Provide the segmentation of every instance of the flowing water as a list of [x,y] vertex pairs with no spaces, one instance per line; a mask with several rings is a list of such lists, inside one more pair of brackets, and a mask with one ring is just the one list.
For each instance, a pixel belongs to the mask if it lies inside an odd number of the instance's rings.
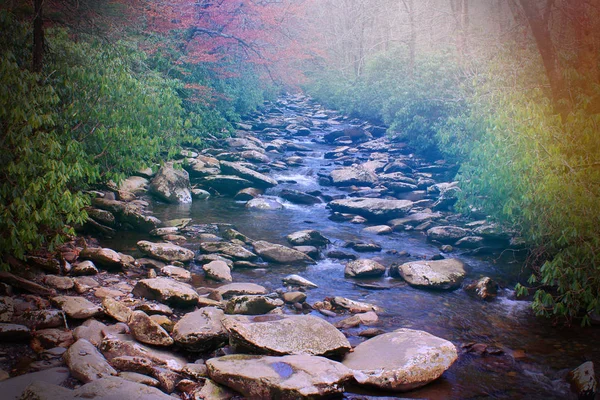
[[[564,380],[567,371],[590,359],[600,366],[600,340],[598,328],[554,327],[549,321],[535,318],[529,308],[530,302],[515,300],[512,289],[518,280],[523,280],[522,261],[506,253],[502,256],[474,257],[457,252],[451,254],[468,265],[468,280],[490,275],[502,288],[497,299],[491,302],[484,302],[471,297],[461,289],[453,291],[430,291],[413,288],[398,279],[386,277],[361,282],[376,283],[382,290],[367,289],[356,286],[356,280],[344,277],[344,261],[322,258],[316,264],[303,267],[270,267],[262,269],[233,271],[234,282],[255,282],[274,291],[282,286],[282,277],[295,272],[320,286],[316,289],[307,290],[307,302],[312,303],[331,296],[341,296],[378,305],[384,309],[378,327],[386,331],[402,328],[420,329],[453,342],[459,350],[459,359],[439,380],[420,389],[404,394],[382,393],[355,387],[347,388],[346,398],[511,399],[527,398],[531,399],[568,398],[568,389]],[[316,229],[332,241],[327,249],[341,249],[360,257],[373,258],[386,265],[430,257],[439,253],[439,247],[428,242],[422,232],[396,232],[386,236],[377,236],[361,232],[365,225],[332,221],[325,203],[309,206],[292,204],[276,196],[283,189],[293,189],[305,192],[317,190],[330,196],[348,195],[348,191],[319,185],[318,174],[328,172],[335,167],[333,161],[324,159],[324,153],[334,147],[312,140],[335,127],[314,130],[310,137],[285,137],[311,149],[303,154],[303,166],[269,172],[281,184],[265,193],[283,203],[285,209],[273,211],[247,210],[244,204],[225,197],[216,197],[186,205],[169,205],[153,201],[150,208],[159,219],[192,218],[191,224],[232,223],[237,230],[253,239],[286,244],[285,236],[298,230]],[[105,245],[129,252],[135,252],[135,241],[146,238],[137,234],[123,233]],[[377,242],[384,250],[376,253],[358,253],[342,247],[347,241]],[[495,355],[469,353],[461,347],[469,343],[480,343],[501,349],[501,354]],[[363,327],[346,331],[353,346],[364,340],[356,335]],[[285,109],[285,117],[294,117],[301,111]],[[185,246],[197,250],[197,245],[192,238]],[[216,286],[199,278],[195,282],[201,285]],[[394,253],[403,251],[409,253],[410,257],[401,257]],[[192,264],[192,270],[201,275],[201,268]],[[272,158],[291,156],[292,151]],[[344,317],[327,319],[334,322]]]

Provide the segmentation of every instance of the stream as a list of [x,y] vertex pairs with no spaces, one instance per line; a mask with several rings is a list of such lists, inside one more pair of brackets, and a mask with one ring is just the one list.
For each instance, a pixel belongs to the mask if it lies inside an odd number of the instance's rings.
[[[422,230],[397,231],[387,235],[377,235],[363,232],[364,228],[377,223],[358,224],[347,221],[331,221],[327,202],[313,205],[292,204],[278,196],[283,189],[314,193],[318,192],[330,199],[346,197],[353,192],[348,189],[323,185],[320,176],[325,176],[346,161],[325,158],[325,154],[340,145],[326,143],[322,137],[329,132],[349,126],[349,122],[328,112],[326,118],[314,116],[321,110],[308,101],[297,98],[282,98],[276,105],[278,112],[256,117],[261,119],[282,118],[291,121],[308,118],[313,124],[310,135],[300,136],[272,129],[251,132],[265,143],[277,136],[305,148],[267,153],[273,162],[300,155],[302,164],[283,169],[269,168],[267,174],[279,182],[277,186],[266,191],[265,195],[284,204],[281,210],[263,210],[247,209],[244,203],[225,196],[212,196],[208,199],[184,205],[171,205],[152,200],[149,209],[162,221],[190,217],[190,225],[231,224],[240,232],[253,239],[288,245],[285,236],[293,232],[308,229],[317,230],[331,241],[314,265],[300,266],[270,266],[266,268],[232,270],[233,282],[257,282],[272,291],[283,288],[282,278],[293,272],[317,284],[319,288],[307,290],[307,303],[312,304],[327,297],[340,296],[377,305],[383,308],[377,327],[387,332],[401,327],[422,330],[453,342],[459,351],[459,359],[440,379],[422,388],[403,394],[378,392],[355,386],[346,387],[347,399],[394,398],[465,399],[533,399],[568,398],[569,390],[565,378],[567,372],[590,359],[600,366],[600,335],[597,327],[588,328],[553,326],[551,321],[534,317],[529,302],[515,299],[513,288],[516,282],[525,280],[528,274],[523,269],[523,260],[510,251],[477,256],[459,249],[443,255],[447,258],[458,258],[467,265],[467,282],[487,275],[499,283],[501,289],[496,300],[487,302],[474,298],[461,289],[450,291],[433,291],[414,288],[399,279],[388,277],[360,280],[344,277],[345,261],[326,257],[330,250],[340,250],[360,258],[374,259],[387,267],[392,264],[430,258],[441,253],[438,245],[430,242]],[[135,253],[137,240],[155,240],[138,233],[120,232],[115,238],[103,240],[102,245],[127,253]],[[375,242],[383,248],[380,252],[358,252],[343,246],[348,242]],[[217,287],[217,283],[205,281],[200,266],[192,263],[196,286]],[[357,335],[363,327],[344,330],[353,347],[365,339]],[[495,351],[485,352],[469,351],[471,344],[482,344]],[[198,239],[190,237],[184,246],[198,251]],[[314,315],[320,316],[333,323],[347,316],[326,317],[313,310]],[[369,153],[357,152],[354,157],[368,159]],[[356,282],[373,284],[378,287],[358,287]],[[286,306],[284,313],[295,313],[294,307]],[[450,180],[453,176],[435,177]]]

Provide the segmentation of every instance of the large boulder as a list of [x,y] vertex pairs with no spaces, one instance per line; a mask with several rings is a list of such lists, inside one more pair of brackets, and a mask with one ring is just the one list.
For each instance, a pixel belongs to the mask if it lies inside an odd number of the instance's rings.
[[268,317],[228,317],[223,320],[224,327],[229,331],[231,344],[241,349],[248,350],[253,353],[275,355],[304,354],[322,356],[334,356],[346,354],[351,348],[350,344],[344,335],[331,324],[320,318],[311,315],[293,316],[272,315]]
[[73,377],[85,383],[108,376],[116,375],[117,371],[110,365],[101,353],[97,350],[95,346],[85,339],[79,339],[64,353],[64,359]]
[[172,163],[167,163],[160,169],[150,183],[150,191],[159,198],[169,203],[180,204],[191,203],[192,201],[190,182],[188,172],[182,169],[175,169]]
[[133,294],[141,297],[177,306],[193,306],[198,303],[199,295],[190,285],[168,278],[160,278],[145,279],[138,281],[133,290]]
[[208,360],[207,365],[210,378],[241,393],[249,399],[279,399],[284,400],[329,397],[343,393],[344,389],[343,384],[352,377],[352,373],[340,363],[321,357],[305,355],[294,355],[279,357],[243,355],[231,355]]
[[305,254],[297,250],[285,246],[264,241],[257,241],[253,243],[254,249],[258,255],[264,259],[264,260],[282,264],[309,263],[314,263],[314,260]]
[[194,252],[190,250],[171,243],[155,243],[143,240],[136,243],[138,247],[144,254],[157,259],[171,263],[175,261],[186,262],[191,261],[194,257]]
[[387,220],[403,216],[413,207],[413,202],[406,200],[396,200],[367,198],[350,198],[346,199],[335,200],[329,203],[329,207],[334,211],[345,213],[357,214],[370,219],[381,220]]
[[289,234],[286,238],[291,245],[296,246],[324,246],[331,242],[319,232],[315,230],[302,230]]
[[376,277],[381,276],[386,272],[386,267],[377,262],[373,260],[367,259],[357,259],[359,260],[350,261],[345,267],[345,275],[351,277],[359,278],[370,277]]
[[374,186],[378,180],[377,176],[372,171],[360,166],[353,166],[349,167],[333,170],[330,174],[332,183],[336,186],[349,186],[353,185],[362,186]]
[[213,307],[205,307],[201,309],[184,315],[177,323],[173,329],[173,338],[175,342],[189,351],[200,352],[212,351],[227,342],[228,338],[228,334],[221,322],[224,316],[223,311]]
[[372,386],[386,390],[399,391],[408,391],[425,385],[440,377],[457,359],[457,351],[454,345],[450,342],[432,335],[426,332],[408,329],[400,329],[393,332],[377,336],[360,344],[343,359],[343,364],[352,370],[356,381],[360,384]]
[[456,259],[444,259],[435,261],[419,261],[409,262],[398,266],[394,266],[389,273],[393,276],[400,276],[408,283],[412,286],[435,289],[446,290],[451,290],[459,288],[465,276],[464,264],[460,261]]
[[221,163],[221,170],[226,174],[238,176],[251,182],[255,185],[252,186],[264,189],[273,187],[277,185],[277,181],[265,175],[246,167],[239,163],[223,161]]

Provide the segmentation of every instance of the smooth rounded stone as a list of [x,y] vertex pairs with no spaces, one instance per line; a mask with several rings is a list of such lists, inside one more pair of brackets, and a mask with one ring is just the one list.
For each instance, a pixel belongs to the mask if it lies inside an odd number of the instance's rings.
[[57,296],[52,298],[51,299],[52,303],[56,304],[68,317],[76,319],[86,319],[103,314],[103,308],[82,297],[76,296]]
[[369,219],[380,220],[387,220],[404,216],[413,206],[413,202],[406,200],[395,200],[368,198],[346,198],[348,199],[335,200],[329,203],[329,207],[335,212],[357,214]]
[[121,257],[117,252],[111,249],[105,248],[93,248],[87,247],[80,252],[79,257],[83,259],[88,259],[92,261],[94,265],[98,265],[107,268],[121,268],[123,264]]
[[174,234],[178,234],[180,232],[180,228],[178,227],[163,227],[159,228],[156,228],[149,232],[150,236],[157,237],[162,237],[168,235]]
[[345,267],[345,275],[349,277],[359,278],[372,277],[376,277],[381,276],[386,272],[386,267],[377,262],[373,260],[365,259],[357,259],[359,260],[350,261]]
[[192,188],[191,190],[192,198],[196,200],[205,200],[210,198],[211,194],[207,191],[202,189],[196,188]]
[[111,366],[100,352],[96,348],[92,343],[84,339],[78,339],[65,353],[63,357],[67,365],[72,376],[85,383],[108,376],[116,375],[117,371]]
[[84,385],[74,390],[70,390],[59,386],[43,384],[39,382],[34,382],[26,388],[21,399],[34,400],[74,400],[78,399],[131,400],[172,400],[174,398],[156,388],[114,376],[99,379]]
[[315,196],[302,192],[294,190],[284,189],[279,194],[280,197],[292,203],[296,204],[309,205],[318,204],[323,203],[321,199]]
[[314,288],[318,288],[318,285],[296,274],[292,274],[290,275],[285,276],[287,277],[282,278],[283,283],[287,285],[299,287]]
[[254,249],[258,255],[267,261],[283,264],[306,263],[314,263],[314,260],[309,257],[305,254],[292,248],[287,247],[285,246],[264,241],[257,241],[253,243]]
[[378,315],[372,311],[368,311],[370,312],[356,314],[352,316],[337,322],[334,326],[340,329],[347,329],[356,327],[360,325],[371,325],[377,323],[379,319]]
[[75,276],[84,276],[97,275],[99,271],[91,260],[87,260],[79,263],[75,264],[70,272],[70,275]]
[[28,340],[30,336],[30,330],[27,326],[23,325],[16,324],[10,323],[0,323],[0,339],[8,341],[19,340]]
[[72,278],[62,276],[50,275],[46,275],[43,280],[45,284],[53,288],[60,290],[68,290],[74,287],[74,283]]
[[230,283],[216,288],[217,292],[225,299],[230,298],[234,296],[245,295],[263,295],[268,293],[267,289],[260,285],[252,283]]
[[302,230],[290,234],[286,236],[287,241],[291,244],[295,246],[325,246],[331,242],[319,232],[315,230]]
[[371,171],[361,166],[352,166],[350,167],[338,169],[331,171],[330,176],[332,182],[334,186],[350,186],[354,185],[359,186],[374,186],[378,181],[378,177]]
[[263,197],[258,197],[250,200],[246,203],[245,207],[249,209],[268,210],[266,211],[273,210],[280,210],[284,208],[282,204],[275,200]]
[[354,377],[359,384],[373,386],[384,390],[401,391],[408,391],[425,385],[439,378],[457,359],[457,351],[454,345],[450,342],[422,331],[407,329],[399,329],[393,332],[377,336],[362,343],[355,347],[352,353],[348,353],[341,363],[353,371]]
[[231,274],[231,270],[225,262],[221,261],[211,261],[211,262],[202,266],[202,268],[207,278],[219,282],[230,282],[233,280]]
[[[38,383],[40,386],[45,387],[52,385],[58,385],[62,384],[70,377],[69,370],[64,367],[59,367],[57,368],[52,368],[36,372],[25,374],[4,380],[5,381],[0,382],[0,393],[2,393],[2,399],[7,400],[12,400],[21,399],[25,400],[36,399],[35,397],[28,397],[24,392],[28,386],[34,382]],[[56,397],[52,400],[62,400],[60,397]]]
[[446,243],[453,244],[464,237],[468,236],[469,232],[465,229],[459,227],[453,226],[439,226],[427,230],[427,236],[429,240],[437,241],[442,243]]
[[167,163],[162,166],[152,180],[149,188],[150,192],[160,199],[168,203],[181,204],[191,203],[192,199],[189,176],[188,172],[182,169],[175,169],[172,163]]
[[263,191],[259,189],[250,187],[249,188],[245,188],[237,192],[235,196],[234,195],[234,200],[241,201],[248,201],[258,197],[262,195]]
[[328,252],[326,255],[328,258],[337,259],[342,259],[340,260],[346,259],[353,260],[358,259],[356,255],[351,253],[347,253],[343,251],[339,250],[333,250]]
[[160,271],[163,275],[183,282],[190,282],[192,277],[190,271],[183,268],[170,265],[168,265],[161,268]]
[[303,303],[305,302],[307,297],[306,293],[297,291],[291,291],[293,292],[289,292],[283,293],[282,298],[283,299],[285,303],[291,304],[298,303]]
[[319,250],[317,247],[313,246],[293,246],[294,249],[301,252],[305,254],[313,259],[315,259],[319,258],[320,254]]
[[171,346],[174,342],[167,332],[157,323],[145,313],[142,311],[133,311],[128,322],[131,334],[140,342],[147,344],[158,346]]
[[250,162],[261,163],[268,163],[270,162],[270,158],[264,154],[258,151],[254,150],[249,150],[241,152],[240,155],[242,158]]
[[109,211],[99,209],[95,208],[87,208],[86,211],[89,217],[102,224],[111,227],[115,225],[116,220],[114,214]]
[[[153,366],[159,366],[167,368],[176,372],[181,372],[187,363],[184,358],[170,352],[153,348],[140,343],[135,340],[130,335],[118,334],[106,334],[99,347],[99,349],[107,360],[112,363],[115,358],[128,356],[134,359],[144,358],[149,360]],[[116,368],[123,369],[117,365]]]
[[483,237],[479,236],[467,236],[460,239],[454,244],[456,247],[473,249],[483,247],[485,239]]
[[349,311],[353,313],[362,313],[371,311],[380,312],[384,311],[379,307],[369,303],[357,301],[339,296],[335,296],[332,300],[332,304],[337,307],[339,307]]
[[210,377],[215,381],[239,392],[250,399],[276,399],[287,400],[309,398],[317,398],[338,395],[344,392],[344,383],[352,377],[352,372],[340,363],[321,357],[306,355],[294,355],[279,357],[243,355],[230,355],[208,360],[207,365]]
[[134,372],[123,371],[118,373],[118,377],[129,381],[153,387],[158,387],[160,384],[158,380],[149,376]]
[[252,261],[259,257],[252,252],[240,245],[227,242],[202,242],[199,247],[202,252],[207,253],[219,253],[225,256],[234,260],[245,261]]
[[384,235],[391,234],[393,231],[391,227],[387,225],[376,225],[378,226],[373,226],[364,228],[362,232],[369,233],[379,235]]
[[148,190],[149,180],[143,177],[139,176],[131,176],[122,181],[118,188],[119,191],[123,191],[135,194],[145,193]]
[[380,252],[382,249],[381,245],[372,242],[368,243],[363,242],[359,242],[357,243],[352,243],[350,247],[354,250],[358,252]]
[[239,296],[233,296],[227,303],[225,307],[225,313],[230,314],[258,315],[265,314],[276,308],[281,306],[285,303],[280,299],[274,299],[270,297],[262,295],[241,295]]
[[229,336],[222,324],[222,319],[225,317],[223,311],[213,307],[205,307],[185,315],[176,323],[173,329],[173,337],[176,343],[189,351],[200,352],[205,352],[214,350],[227,343]]
[[14,302],[12,298],[7,296],[2,296],[0,299],[0,322],[8,322],[12,321],[14,313]]
[[290,166],[298,166],[303,165],[304,162],[303,157],[297,156],[293,156],[285,159],[285,163]]
[[230,335],[230,344],[240,349],[247,350],[254,353],[273,355],[304,354],[322,356],[338,356],[347,353],[351,348],[350,344],[344,335],[331,324],[320,318],[310,315],[295,316],[271,315],[270,316],[248,317],[228,317],[223,320],[223,325]]
[[74,329],[73,334],[75,340],[84,339],[90,342],[95,346],[99,346],[103,339],[102,331],[108,326],[101,322],[94,319],[87,319],[83,324],[78,327]]
[[269,188],[273,187],[277,185],[277,181],[265,175],[246,167],[239,163],[225,161],[221,161],[221,171],[226,174],[235,175],[252,182],[254,186],[263,189]]
[[401,276],[406,282],[412,286],[426,288],[445,290],[450,290],[457,289],[461,284],[464,279],[466,274],[463,263],[456,259],[445,259],[434,261],[417,261],[393,266],[390,271],[390,275],[395,276]]
[[494,280],[489,277],[483,277],[476,281],[466,286],[465,286],[464,290],[469,293],[483,300],[490,301],[496,298],[498,292],[499,286]]
[[594,365],[592,361],[588,361],[568,373],[567,380],[570,383],[572,391],[578,396],[578,399],[594,399],[597,391],[597,382],[595,376]]
[[198,301],[198,293],[188,284],[174,280],[170,278],[161,278],[145,279],[138,281],[132,292],[134,295],[152,300],[156,300],[170,305],[186,307],[196,305]]
[[155,243],[143,240],[136,243],[138,248],[145,254],[163,261],[171,263],[175,261],[186,262],[193,260],[194,256],[194,252],[190,250],[171,243]]

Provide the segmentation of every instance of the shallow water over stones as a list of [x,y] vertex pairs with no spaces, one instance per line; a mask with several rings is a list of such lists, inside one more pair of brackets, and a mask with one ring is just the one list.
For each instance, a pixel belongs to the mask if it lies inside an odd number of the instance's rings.
[[[326,205],[332,200],[350,198],[377,198],[379,189],[369,187],[353,190],[324,184],[332,170],[375,157],[369,148],[405,163],[412,162],[415,177],[427,181],[426,175],[418,176],[419,171],[446,171],[438,166],[414,160],[404,149],[382,145],[360,146],[349,141],[346,148],[358,150],[350,152],[322,140],[327,134],[348,126],[345,122],[315,118],[310,136],[299,136],[268,130],[252,133],[267,144],[280,137],[292,142],[287,151],[265,153],[272,161],[271,167],[260,171],[280,183],[265,191],[265,196],[282,204],[284,209],[272,210],[248,209],[243,202],[227,197],[214,197],[189,204],[168,204],[152,201],[149,209],[162,221],[191,218],[190,226],[212,224],[233,225],[237,231],[251,239],[289,246],[285,236],[297,231],[316,230],[329,240],[315,264],[269,264],[262,268],[232,270],[233,282],[249,282],[265,286],[270,293],[285,286],[282,279],[291,274],[297,274],[319,286],[306,290],[307,302],[311,304],[336,296],[373,304],[381,308],[378,323],[373,327],[389,332],[402,328],[423,330],[453,343],[459,350],[458,361],[436,381],[424,387],[402,395],[347,385],[345,395],[347,399],[382,398],[474,399],[485,398],[503,399],[522,398],[536,399],[569,398],[570,394],[565,382],[566,372],[589,359],[600,363],[600,335],[597,328],[587,329],[554,327],[547,321],[534,319],[527,301],[515,301],[512,286],[529,275],[522,271],[522,263],[513,250],[478,256],[463,248],[443,255],[447,258],[456,258],[466,264],[466,283],[488,275],[501,285],[497,300],[485,302],[472,297],[461,289],[450,291],[431,291],[412,287],[402,280],[386,276],[358,280],[344,275],[346,261],[324,256],[331,251],[375,260],[389,269],[391,265],[432,258],[440,254],[440,245],[428,241],[426,231],[433,226],[455,225],[459,217],[447,212],[433,216],[443,222],[429,222],[431,218],[425,215],[405,224],[417,229],[397,230],[385,236],[363,229],[402,217],[393,213],[390,217],[361,224],[339,215],[331,220],[332,212]],[[144,235],[121,231],[112,240],[103,240],[101,245],[134,255],[138,240],[156,240]],[[284,103],[279,104],[285,118],[311,117],[314,110],[301,101],[298,107],[286,108]],[[279,196],[284,191],[298,191],[323,200],[297,204]],[[218,287],[218,283],[204,280],[201,266],[191,263],[195,286]],[[420,200],[426,197],[424,188],[418,187],[416,191],[395,191],[396,199]],[[353,347],[366,340],[358,335],[366,326],[344,329]],[[378,252],[357,252],[348,243],[376,243],[383,249]],[[187,234],[187,242],[182,246],[198,252],[199,235]],[[277,166],[291,157],[301,157],[301,165],[285,168]],[[326,317],[313,310],[312,314],[335,324],[350,314]],[[452,170],[448,173],[432,173],[435,182],[450,182]],[[284,308],[286,313],[294,314],[298,312],[291,304]],[[271,148],[286,148],[276,140]],[[220,231],[216,225],[210,227],[217,235]]]

